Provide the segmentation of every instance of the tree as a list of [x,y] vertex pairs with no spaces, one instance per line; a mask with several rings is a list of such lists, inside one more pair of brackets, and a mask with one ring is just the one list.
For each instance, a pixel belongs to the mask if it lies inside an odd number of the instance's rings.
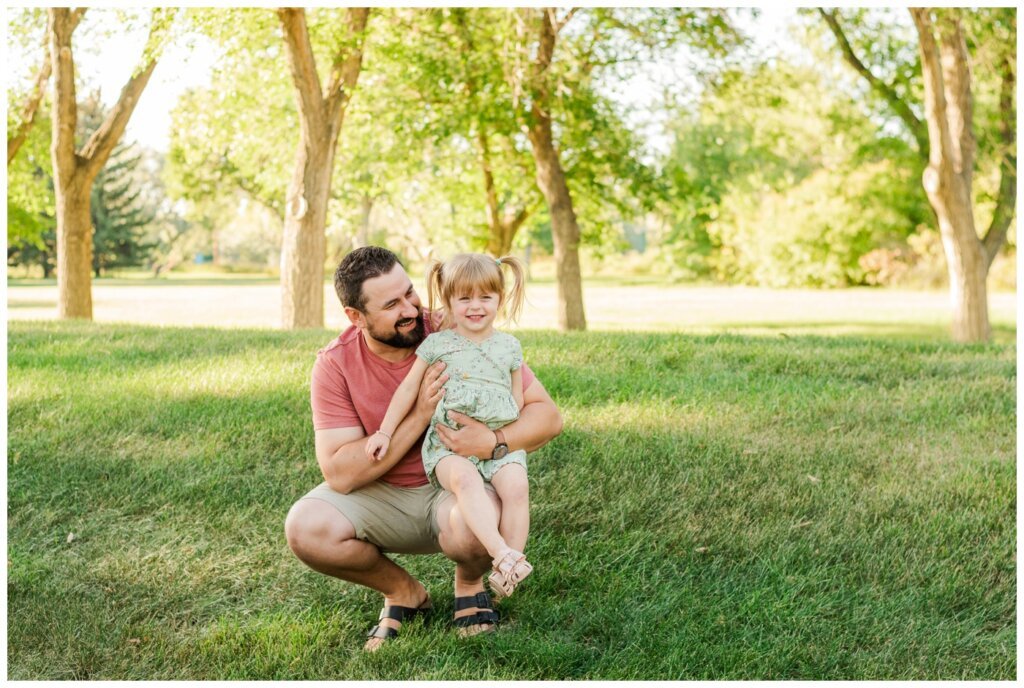
[[552,82],[550,75],[558,35],[576,11],[571,9],[559,19],[554,8],[541,8],[537,10],[523,10],[525,22],[537,40],[536,55],[532,62],[527,86],[530,95],[529,122],[527,131],[536,168],[537,183],[544,195],[551,218],[558,289],[558,326],[564,330],[586,330],[579,252],[580,231],[571,196],[555,141],[552,116]]
[[[936,217],[946,256],[953,310],[953,338],[960,342],[977,342],[990,340],[986,283],[989,267],[1005,241],[1007,230],[1014,213],[1016,180],[1015,131],[1016,114],[1014,102],[1016,52],[1015,10],[1011,8],[979,10],[912,8],[910,12],[917,35],[921,78],[923,82],[923,119],[916,114],[908,98],[865,66],[848,39],[837,10],[818,9],[834,35],[845,59],[896,112],[919,143],[920,154],[927,162],[921,181]],[[999,168],[1000,181],[991,222],[983,237],[977,233],[974,181],[978,143],[975,133],[977,94],[975,90],[980,81],[995,75],[999,83],[995,119],[998,135],[995,153]],[[975,56],[987,53],[989,64],[975,62],[973,75],[966,22],[974,29],[970,42],[974,44]],[[991,74],[977,74],[979,66],[989,67]]]
[[56,196],[58,307],[59,318],[93,319],[90,275],[92,264],[92,242],[91,195],[93,184],[120,138],[141,95],[156,65],[161,39],[173,18],[173,11],[155,10],[151,16],[149,38],[139,65],[122,90],[120,97],[103,122],[79,150],[75,148],[75,136],[78,113],[71,38],[75,24],[72,11],[67,8],[50,8],[49,13],[49,45],[54,74],[52,117],[53,137],[51,149]]
[[510,253],[517,230],[541,207],[542,199],[532,179],[532,160],[516,119],[511,92],[503,75],[500,54],[504,39],[505,11],[500,9],[435,8],[395,10],[383,13],[375,28],[373,56],[369,76],[382,84],[360,102],[373,113],[374,120],[395,133],[374,136],[391,144],[388,148],[376,147],[373,152],[379,160],[387,158],[399,177],[417,178],[424,168],[435,170],[428,194],[443,196],[461,218],[474,218],[470,223],[460,220],[459,240],[497,256]]
[[[48,24],[43,36],[41,48],[42,60],[35,77],[30,91],[25,97],[16,120],[8,123],[7,154],[7,163],[9,167],[20,149],[25,142],[32,128],[44,97],[50,77],[52,65],[48,43],[50,29]],[[76,8],[70,15],[70,30],[73,31],[85,13],[86,8]]]
[[823,59],[803,66],[779,59],[726,68],[707,84],[697,105],[681,109],[672,126],[676,141],[662,168],[671,190],[667,216],[673,224],[659,246],[677,277],[712,276],[725,281],[772,286],[845,286],[864,283],[866,277],[859,258],[881,246],[900,245],[929,215],[928,206],[916,180],[921,174],[912,141],[880,131],[863,96],[831,88],[838,66]]
[[304,9],[282,8],[277,11],[284,35],[298,106],[300,125],[300,140],[295,159],[294,170],[288,189],[282,248],[282,324],[287,329],[323,327],[323,268],[326,256],[325,223],[336,149],[347,105],[356,86],[362,62],[362,45],[369,13],[369,8],[348,8],[347,13],[347,33],[333,48],[331,71],[326,88],[321,85]]
[[[545,198],[551,221],[558,284],[559,324],[562,329],[585,329],[586,322],[583,305],[579,248],[583,236],[576,213],[572,176],[568,174],[565,159],[575,143],[583,159],[596,152],[592,160],[599,161],[603,153],[580,144],[591,134],[592,115],[602,113],[601,99],[594,97],[594,75],[598,68],[609,68],[632,61],[643,50],[651,54],[670,49],[683,40],[710,55],[721,55],[741,40],[721,10],[694,10],[674,8],[597,8],[581,13],[587,20],[570,33],[566,27],[579,10],[574,8],[560,15],[554,8],[534,8],[519,10],[513,49],[504,69],[517,95],[519,120],[528,137],[535,166],[537,182]],[[612,189],[607,173],[583,181]],[[631,167],[636,175],[645,175],[645,166],[636,164]],[[652,187],[651,183],[640,182],[636,188]]]

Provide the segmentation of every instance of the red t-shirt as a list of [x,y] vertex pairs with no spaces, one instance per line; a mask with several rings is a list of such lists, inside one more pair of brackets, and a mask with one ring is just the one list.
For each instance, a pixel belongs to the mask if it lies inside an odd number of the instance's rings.
[[[359,426],[368,434],[379,429],[394,393],[411,368],[416,358],[414,351],[400,363],[389,362],[370,351],[359,329],[351,325],[335,340],[318,352],[311,379],[311,401],[314,430],[355,427]],[[397,487],[417,487],[428,483],[422,465],[421,450],[422,436],[392,469],[382,476],[381,480]],[[534,376],[525,363],[522,368],[524,390],[532,383]],[[430,318],[426,318],[426,333],[431,333]]]

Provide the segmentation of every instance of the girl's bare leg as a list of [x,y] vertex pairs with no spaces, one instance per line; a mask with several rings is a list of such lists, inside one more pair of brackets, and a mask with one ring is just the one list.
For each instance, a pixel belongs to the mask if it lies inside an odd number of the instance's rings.
[[484,487],[483,479],[472,462],[462,456],[448,455],[437,464],[435,474],[441,486],[455,494],[460,509],[470,529],[493,559],[508,546],[498,530],[498,515]]
[[519,464],[508,464],[499,469],[492,478],[491,483],[502,503],[501,517],[499,527],[500,534],[506,541],[509,547],[521,552],[525,550],[530,525],[529,508],[529,488],[526,468]]

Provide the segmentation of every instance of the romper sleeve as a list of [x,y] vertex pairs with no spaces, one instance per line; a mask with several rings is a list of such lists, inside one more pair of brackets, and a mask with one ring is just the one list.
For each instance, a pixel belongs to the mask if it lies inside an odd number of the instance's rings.
[[510,335],[509,338],[509,346],[511,353],[511,360],[510,371],[518,370],[523,364],[523,353],[521,344],[517,338]]
[[432,364],[438,360],[443,352],[439,335],[440,333],[429,334],[416,350],[416,356],[426,361],[428,365]]

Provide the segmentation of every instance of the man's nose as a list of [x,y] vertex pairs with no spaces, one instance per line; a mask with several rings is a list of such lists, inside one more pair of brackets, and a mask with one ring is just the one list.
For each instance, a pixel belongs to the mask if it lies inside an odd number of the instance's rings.
[[415,318],[418,314],[418,310],[414,304],[407,299],[403,299],[402,303],[401,314],[402,318]]

